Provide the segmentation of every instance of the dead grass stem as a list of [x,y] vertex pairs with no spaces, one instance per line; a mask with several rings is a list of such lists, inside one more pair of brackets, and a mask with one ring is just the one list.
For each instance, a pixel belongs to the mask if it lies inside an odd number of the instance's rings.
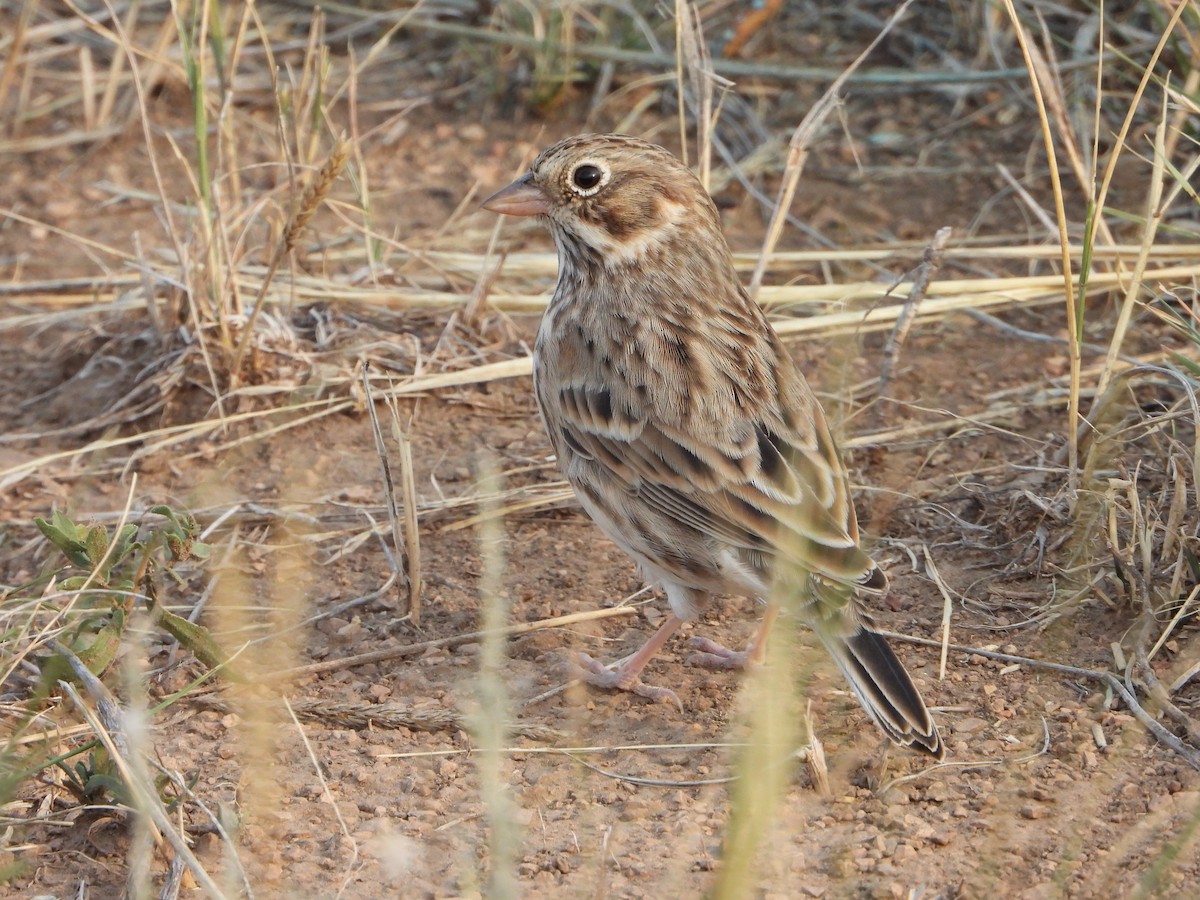
[[751,277],[749,288],[751,296],[756,298],[760,296],[764,276],[784,227],[808,154],[808,147],[838,102],[843,88],[849,79],[907,11],[913,0],[906,0],[895,11],[865,49],[836,77],[794,130],[790,139],[782,182],[756,267]]
[[[451,648],[462,644],[479,642],[489,635],[484,631],[476,631],[423,642],[343,657],[298,667],[274,674],[273,679],[291,679],[395,659],[419,655],[432,649]],[[549,628],[558,628],[582,622],[636,614],[636,607],[615,607],[556,617],[508,626],[501,630],[502,635],[511,636]]]
[[1011,0],[1003,0],[1029,71],[1030,81],[1040,120],[1055,207],[1056,219],[1060,241],[1063,295],[1066,303],[1066,318],[1069,329],[1068,357],[1072,382],[1072,388],[1067,414],[1068,474],[1070,495],[1077,494],[1079,484],[1078,425],[1080,420],[1079,403],[1082,327],[1070,250],[1069,228],[1057,159],[1054,134],[1051,128],[1046,102],[1032,48],[1024,27]]

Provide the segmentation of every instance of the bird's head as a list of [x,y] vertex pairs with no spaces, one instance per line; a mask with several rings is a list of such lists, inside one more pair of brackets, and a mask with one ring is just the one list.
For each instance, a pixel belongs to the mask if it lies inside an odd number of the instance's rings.
[[589,134],[568,138],[544,150],[533,163],[528,173],[483,202],[483,208],[507,215],[545,217],[561,251],[590,257],[609,268],[644,262],[647,257],[671,252],[671,246],[681,239],[693,241],[716,235],[718,246],[725,247],[716,210],[707,192],[689,169],[664,148],[630,136],[615,134]]

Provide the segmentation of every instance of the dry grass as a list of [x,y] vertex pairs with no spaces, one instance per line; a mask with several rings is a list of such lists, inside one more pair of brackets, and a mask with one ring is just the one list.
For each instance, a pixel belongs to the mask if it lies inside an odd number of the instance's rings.
[[[0,497],[28,497],[45,478],[111,483],[146,460],[188,461],[232,453],[385,401],[391,410],[399,500],[383,426],[374,424],[388,502],[314,511],[226,498],[193,509],[219,560],[181,565],[180,605],[215,627],[170,634],[207,669],[157,705],[146,693],[146,610],[162,586],[146,567],[101,603],[90,573],[68,588],[29,570],[51,571],[46,546],[22,520],[0,520],[12,559],[0,605],[9,734],[3,746],[5,825],[19,830],[42,814],[64,822],[83,807],[55,808],[67,790],[55,767],[103,750],[94,798],[131,825],[127,872],[132,895],[149,893],[149,859],[162,854],[178,891],[183,868],[209,896],[252,895],[233,822],[207,807],[182,772],[156,772],[150,722],[186,702],[236,710],[246,723],[248,758],[271,758],[275,730],[316,721],[375,727],[468,728],[476,743],[479,791],[491,840],[488,866],[468,873],[488,896],[517,896],[519,831],[505,779],[515,737],[565,743],[559,732],[525,721],[503,685],[505,637],[633,614],[632,606],[505,626],[505,521],[569,504],[571,494],[547,465],[505,489],[497,472],[455,497],[419,495],[411,429],[421,401],[530,375],[530,355],[505,329],[508,316],[541,313],[556,273],[550,253],[493,252],[504,236],[463,202],[436,232],[395,237],[382,231],[366,151],[389,143],[421,99],[379,100],[399,71],[415,75],[431,61],[412,54],[415,41],[460,39],[544,114],[573,103],[581,60],[600,61],[590,109],[620,108],[630,129],[649,119],[651,105],[671,102],[706,183],[777,186],[762,252],[737,258],[783,336],[822,341],[954,321],[1046,340],[1067,356],[1069,372],[987,398],[968,416],[920,414],[845,437],[850,450],[991,433],[1032,407],[1063,409],[1059,439],[998,471],[949,472],[944,495],[911,499],[949,509],[967,492],[999,520],[1022,503],[1010,530],[1049,530],[1046,552],[1026,574],[1053,571],[1057,593],[1021,604],[1021,626],[1047,627],[1087,606],[1128,613],[1132,626],[1114,641],[1118,672],[1060,665],[1051,671],[1103,683],[1166,747],[1200,768],[1193,662],[1155,667],[1196,615],[1200,576],[1200,400],[1200,242],[1166,226],[1196,221],[1194,120],[1200,55],[1193,7],[1177,3],[1150,35],[1135,17],[1107,22],[1093,46],[1063,48],[1045,19],[1077,16],[1049,4],[969,17],[978,52],[1019,45],[1025,67],[936,67],[900,11],[873,30],[913,50],[923,67],[872,67],[862,41],[832,70],[712,57],[704,40],[736,13],[676,3],[675,53],[623,48],[624,37],[663,32],[646,19],[568,2],[549,12],[528,4],[497,4],[490,22],[468,4],[390,12],[302,5],[226,7],[215,1],[191,9],[148,3],[56,16],[36,1],[4,14],[0,40],[0,153],[32,155],[68,144],[99,152],[112,137],[140,131],[155,192],[114,198],[150,203],[156,225],[125,245],[61,227],[34,204],[0,209],[8,232],[46,234],[95,262],[93,275],[63,278],[16,260],[0,288],[0,341],[56,329],[99,334],[91,358],[119,360],[107,405],[53,432],[3,434],[0,448],[31,448],[0,461]],[[875,276],[916,266],[937,227],[924,239],[798,252],[778,250],[808,151],[848,85],[945,84],[966,94],[1000,83],[1022,104],[1031,85],[1052,182],[1050,230],[951,240],[941,253],[945,272],[906,303],[915,279]],[[767,876],[776,805],[793,775],[801,698],[791,690],[806,674],[750,679],[728,774],[732,809],[715,896],[749,896]],[[401,590],[400,620],[419,627],[424,593],[420,535],[477,530],[485,558],[481,628],[319,662],[305,662],[304,630]],[[404,705],[330,703],[301,696],[308,678],[480,641],[483,649],[469,716]],[[731,150],[752,131],[724,75],[830,85],[788,143]],[[336,562],[384,536],[392,538],[392,575],[371,592],[314,613],[301,593],[311,549]],[[950,650],[1026,667],[1046,662],[950,642],[956,596],[939,574],[935,536],[992,550],[1010,534],[982,540],[951,515],[919,550],[945,601],[942,670]],[[284,527],[297,555],[279,558],[270,617],[245,615],[245,547],[262,544],[265,523]],[[1121,164],[1145,156],[1146,204],[1129,224],[1108,202]],[[89,667],[102,630],[86,623],[106,602],[132,615],[109,664]],[[1144,867],[1143,893],[1159,891],[1200,823],[1199,809],[1186,830],[1162,840],[1158,861]],[[225,860],[215,876],[187,845],[182,809],[220,836]],[[1182,336],[1173,348],[1129,349],[1137,328],[1164,316]],[[1013,324],[1064,302],[1061,332],[1030,336]],[[58,656],[75,672],[33,700],[46,660]],[[419,317],[443,327],[436,343],[393,336]],[[609,92],[617,65],[663,75]],[[104,523],[144,522],[150,503],[89,518]],[[819,741],[807,727],[812,783],[828,783]],[[347,882],[362,864],[359,844],[343,821]],[[165,119],[155,96],[185,97],[192,115]],[[319,340],[300,331],[303,314],[329,309]],[[794,660],[787,634],[771,646],[780,672]],[[263,683],[250,690],[229,674],[247,664]],[[36,399],[47,403],[95,380],[89,375]],[[251,802],[275,810],[281,801],[265,785]],[[115,539],[87,557],[101,572]],[[1072,73],[1094,76],[1095,91],[1080,90]],[[333,42],[365,34],[367,51]],[[314,750],[312,780],[328,787]],[[1121,67],[1114,45],[1136,62]]]

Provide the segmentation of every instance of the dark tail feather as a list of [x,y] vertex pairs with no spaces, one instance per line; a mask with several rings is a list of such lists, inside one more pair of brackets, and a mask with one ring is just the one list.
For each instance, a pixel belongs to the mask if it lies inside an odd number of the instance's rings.
[[864,708],[888,736],[898,744],[922,750],[941,760],[945,751],[936,726],[920,694],[894,652],[883,637],[865,627],[850,636],[820,635],[847,679]]

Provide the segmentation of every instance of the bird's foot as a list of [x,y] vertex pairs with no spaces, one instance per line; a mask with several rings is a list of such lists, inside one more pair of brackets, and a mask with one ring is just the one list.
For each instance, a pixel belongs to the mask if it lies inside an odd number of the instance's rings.
[[734,651],[706,638],[693,636],[686,644],[695,651],[685,661],[685,665],[716,670],[744,670],[763,662],[754,644],[742,651]]
[[673,703],[682,713],[683,707],[677,694],[672,689],[645,684],[641,681],[638,671],[630,671],[622,664],[616,664],[615,667],[608,666],[584,653],[580,653],[576,663],[576,675],[584,681],[594,686],[606,689],[627,691],[655,702]]

